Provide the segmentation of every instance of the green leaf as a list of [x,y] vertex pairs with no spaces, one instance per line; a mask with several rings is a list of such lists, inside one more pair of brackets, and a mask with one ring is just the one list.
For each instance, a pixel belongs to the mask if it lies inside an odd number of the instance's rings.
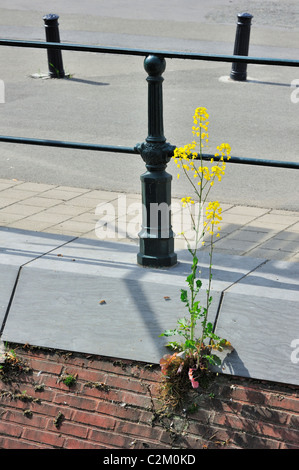
[[220,366],[221,364],[221,359],[216,355],[205,355],[204,357],[206,358],[209,363],[209,364],[213,365],[217,365]]
[[184,345],[184,349],[195,349],[196,347],[196,342],[193,340],[186,340]]
[[196,285],[199,290],[202,286],[202,281],[198,279],[196,282]]
[[183,328],[185,328],[183,329],[189,328],[189,324],[187,322],[186,318],[182,318],[178,320],[177,321],[178,325]]
[[210,322],[206,324],[206,333],[209,334],[213,332],[213,324]]
[[221,364],[221,359],[216,355],[212,355],[211,358],[213,362],[213,365],[217,365],[220,366]]
[[166,347],[172,350],[173,351],[181,351],[182,349],[182,345],[177,342],[173,341],[174,342],[170,342],[166,344]]
[[186,290],[181,289],[181,297],[180,297],[182,302],[188,303],[188,295]]
[[178,333],[176,329],[173,330],[169,329],[170,330],[165,330],[161,335],[160,333],[159,337],[166,336],[166,337],[176,335]]
[[220,346],[224,346],[227,340],[223,338],[219,340],[219,344]]
[[201,312],[202,308],[201,304],[200,306],[200,301],[196,301],[195,303],[194,301],[193,307],[194,313],[198,314],[197,315]]

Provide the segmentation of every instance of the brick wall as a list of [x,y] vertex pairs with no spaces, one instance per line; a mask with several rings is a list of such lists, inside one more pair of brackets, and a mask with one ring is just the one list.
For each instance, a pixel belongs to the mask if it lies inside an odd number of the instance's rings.
[[[299,448],[299,403],[298,388],[272,383],[221,375],[216,376],[208,388],[191,393],[188,407],[180,412],[169,415],[158,412],[161,408],[157,394],[160,377],[159,367],[143,363],[14,345],[10,363],[6,361],[0,370],[0,449],[201,449],[205,448],[254,449],[286,449]],[[71,377],[75,379],[73,384],[65,385],[64,380]]]

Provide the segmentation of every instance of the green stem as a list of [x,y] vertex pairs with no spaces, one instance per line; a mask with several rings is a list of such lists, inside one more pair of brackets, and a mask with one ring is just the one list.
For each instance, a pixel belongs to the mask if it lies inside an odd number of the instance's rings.
[[194,308],[194,303],[196,296],[196,289],[195,285],[196,273],[198,263],[196,262],[195,264],[195,258],[193,258],[192,273],[192,285],[190,282],[191,298],[191,305],[190,312],[191,316],[190,333],[190,338],[192,342],[194,339],[194,335],[196,323],[195,319]]
[[210,298],[211,287],[212,275],[212,263],[213,247],[214,249],[213,242],[213,233],[211,236],[211,247],[209,255],[210,260],[209,267],[209,278],[208,285],[206,293],[207,293],[207,301],[206,305],[207,305],[205,314],[204,319],[202,323],[202,334],[200,340],[200,347],[197,362],[198,365],[202,356],[203,352],[201,348],[201,344],[202,344],[205,338],[207,320],[210,302],[209,300]]

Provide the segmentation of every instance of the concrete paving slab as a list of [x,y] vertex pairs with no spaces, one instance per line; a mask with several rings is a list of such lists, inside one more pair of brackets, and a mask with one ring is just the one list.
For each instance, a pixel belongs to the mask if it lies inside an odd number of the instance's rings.
[[[2,336],[3,341],[27,343],[39,346],[138,360],[155,363],[167,352],[165,339],[158,336],[166,329],[175,327],[177,319],[186,315],[186,310],[180,299],[180,289],[186,286],[186,277],[190,272],[190,255],[184,251],[180,252],[178,265],[168,269],[152,269],[139,267],[136,262],[138,247],[134,245],[95,240],[78,239],[27,264],[21,271],[18,284]],[[260,264],[263,260],[215,255],[213,275],[213,300],[210,312],[210,320],[214,321],[217,312],[222,290],[227,288]],[[201,264],[201,275],[204,282],[199,297],[203,302],[206,296],[205,289],[207,285],[209,261],[208,253],[202,251]]]
[[19,267],[16,265],[5,264],[1,264],[0,277],[0,283],[1,287],[0,292],[0,330],[3,323],[15,285],[19,271]]
[[34,232],[10,229],[4,227],[0,227],[0,314],[0,329],[5,317],[14,287],[16,282],[20,267],[72,239],[72,237],[54,235],[45,233],[41,234]]
[[269,260],[262,264],[255,270],[227,290],[227,294],[236,293],[244,295],[262,297],[280,300],[291,300],[299,303],[299,267],[298,263],[291,263],[284,261]]
[[17,229],[5,227],[0,227],[0,264],[14,265],[20,267],[33,260],[66,243],[74,238],[66,235],[60,235]]
[[[115,276],[119,278],[129,273],[130,279],[142,279],[148,281],[163,282],[166,278],[180,287],[183,279],[184,285],[186,276],[190,274],[191,254],[186,250],[178,251],[178,264],[171,268],[152,269],[148,268],[143,268],[137,265],[136,258],[138,247],[132,244],[124,244],[112,241],[102,240],[93,240],[81,238],[72,241],[48,253],[31,263],[27,267],[57,270],[68,272],[76,272],[80,274],[99,275],[103,274],[103,266],[105,270],[105,276],[109,271],[109,276]],[[266,260],[235,256],[227,256],[214,253],[213,258],[213,290],[222,290],[226,289]],[[209,253],[200,249],[198,256],[199,260],[199,267],[203,281],[203,288],[207,286],[209,262]]]
[[[16,295],[3,334],[3,341],[13,341],[47,347],[149,362],[157,362],[167,351],[164,345],[166,341],[158,336],[167,328],[175,327],[176,319],[185,315],[179,301],[177,287],[172,285],[134,280],[124,277],[120,279],[108,276],[82,275],[78,273],[29,268],[22,270]],[[216,297],[217,307],[219,299],[219,292]],[[164,299],[166,295],[170,298],[169,302]]]
[[299,385],[298,362],[295,349],[299,342],[299,264],[273,260],[264,263],[254,271],[232,286],[225,292],[219,314],[215,333],[230,340],[235,350],[227,354],[222,354],[222,361],[221,371],[225,373],[297,385]]

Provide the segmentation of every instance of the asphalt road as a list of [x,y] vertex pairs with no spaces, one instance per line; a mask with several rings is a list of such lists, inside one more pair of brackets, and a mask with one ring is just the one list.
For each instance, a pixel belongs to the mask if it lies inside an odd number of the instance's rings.
[[[299,7],[296,1],[286,1],[190,0],[123,1],[119,0],[52,1],[50,6],[43,0],[37,4],[32,0],[0,1],[0,37],[15,39],[46,40],[42,16],[48,13],[60,14],[60,41],[84,44],[224,54],[232,54],[235,35],[237,13],[245,11],[253,14],[249,55],[255,56],[299,59]],[[30,75],[48,72],[46,50],[23,49],[3,46],[0,50],[1,78],[5,85],[5,103],[0,103],[0,134],[114,145],[133,146],[147,137],[147,86],[142,57],[121,56],[63,51],[64,69],[72,77],[64,80],[34,79]],[[164,104],[164,130],[167,141],[179,146],[192,140],[191,128],[194,109],[199,106],[207,107],[210,117],[210,153],[214,153],[217,145],[229,141],[234,156],[299,162],[298,147],[299,101],[290,98],[299,96],[291,83],[299,77],[299,68],[248,65],[248,80],[244,83],[231,82],[226,79],[230,72],[230,64],[179,60],[168,60],[163,82]],[[140,175],[146,170],[140,156],[132,155],[27,146],[0,142],[0,177],[53,184],[140,193]],[[281,209],[299,210],[299,172],[295,170],[243,165],[229,164],[223,182],[214,188],[214,197],[223,202]],[[176,167],[170,162],[167,170],[173,174],[172,192],[175,197],[190,194],[190,187],[181,180],[176,181]]]

